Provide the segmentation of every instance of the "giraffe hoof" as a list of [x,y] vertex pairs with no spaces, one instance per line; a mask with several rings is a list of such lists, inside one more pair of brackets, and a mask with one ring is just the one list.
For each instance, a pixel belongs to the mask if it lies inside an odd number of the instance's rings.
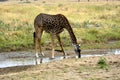
[[53,60],[55,58],[50,58],[50,60]]
[[62,58],[67,58],[67,54],[66,54],[62,56],[64,57]]
[[65,57],[67,56],[63,56],[63,59],[67,58]]
[[55,57],[50,57],[50,59],[55,59]]
[[35,58],[39,58],[39,56],[37,52],[35,56],[37,57]]

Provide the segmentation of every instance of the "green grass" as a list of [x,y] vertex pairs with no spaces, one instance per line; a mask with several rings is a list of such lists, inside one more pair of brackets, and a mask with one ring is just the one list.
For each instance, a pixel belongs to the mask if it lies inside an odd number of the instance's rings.
[[[108,41],[115,40],[120,40],[120,22],[119,24],[120,18],[120,14],[119,16],[120,10],[120,4],[116,2],[108,2],[110,3],[104,2],[105,3],[101,2],[89,3],[88,2],[84,3],[76,3],[78,2],[71,3],[73,2],[65,3],[54,3],[56,4],[50,3],[41,4],[43,3],[34,3],[30,2],[32,3],[14,3],[14,5],[9,3],[10,4],[0,4],[0,46],[0,50],[8,49],[12,50],[27,49],[33,48],[33,35],[34,29],[33,25],[34,19],[39,13],[46,13],[55,14],[59,13],[63,14],[67,17],[70,22],[70,23],[73,28],[75,34],[78,40],[78,43],[80,43],[79,40],[82,40],[82,47],[83,49],[88,48],[104,48],[102,47],[107,48],[120,48],[120,46],[118,44],[120,44],[120,42],[118,42],[118,43],[113,45],[113,47],[111,45],[107,44]],[[64,41],[64,46],[71,45],[70,40],[69,33],[68,35],[67,31],[64,31],[61,35],[63,43]],[[49,40],[51,40],[48,34],[44,33],[44,34],[42,37],[42,45],[49,45],[46,43],[51,41]],[[92,44],[99,44],[97,45],[89,46]],[[103,44],[105,44],[107,45],[103,45]]]
[[102,69],[107,67],[107,65],[108,67],[107,62],[105,58],[101,57],[97,64],[99,67],[100,68]]

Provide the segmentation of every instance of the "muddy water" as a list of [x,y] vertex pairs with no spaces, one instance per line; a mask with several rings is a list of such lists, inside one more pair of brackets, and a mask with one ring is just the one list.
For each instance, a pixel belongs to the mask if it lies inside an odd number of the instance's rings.
[[[55,57],[55,59],[50,59],[49,57],[50,51],[45,51],[47,52],[44,52],[46,57],[42,58],[43,59],[39,58],[35,58],[35,56],[34,52],[11,52],[7,53],[9,52],[0,53],[0,68],[10,67],[15,66],[21,66],[30,65],[34,65],[44,63],[58,60],[62,60],[63,58],[62,53],[56,52]],[[96,56],[100,56],[112,54],[116,54],[114,55],[120,54],[120,49],[116,49],[112,50],[83,50],[82,53],[81,57],[85,57]],[[74,58],[76,57],[74,53],[74,51],[66,51],[67,55],[68,54],[67,58]]]

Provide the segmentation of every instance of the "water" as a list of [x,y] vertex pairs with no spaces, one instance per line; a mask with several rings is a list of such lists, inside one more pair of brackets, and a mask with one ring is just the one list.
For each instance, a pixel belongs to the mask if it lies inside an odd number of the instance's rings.
[[[7,53],[0,53],[0,68],[4,68],[9,67],[18,66],[33,65],[44,63],[49,62],[60,60],[64,59],[63,56],[56,56],[55,59],[50,59],[49,57],[45,57],[41,59],[42,58],[35,58],[35,54],[32,52],[11,52]],[[84,50],[82,51],[83,55],[82,53],[81,57],[87,57],[96,56],[100,56],[112,54],[119,55],[120,53],[120,49],[116,49],[114,50]],[[70,58],[75,57],[73,58],[77,57],[75,56],[73,51],[65,51],[68,53],[72,53],[72,55],[68,55],[67,58]]]

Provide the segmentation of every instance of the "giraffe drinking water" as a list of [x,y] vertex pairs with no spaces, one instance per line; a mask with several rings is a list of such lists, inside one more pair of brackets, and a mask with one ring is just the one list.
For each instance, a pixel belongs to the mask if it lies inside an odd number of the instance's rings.
[[37,15],[34,21],[34,26],[35,30],[34,35],[35,49],[36,57],[40,57],[38,55],[38,48],[40,49],[40,53],[44,56],[43,51],[42,53],[41,42],[41,38],[43,31],[44,31],[50,34],[51,38],[52,47],[52,51],[51,58],[54,58],[54,52],[55,54],[54,50],[55,46],[54,45],[54,40],[55,36],[56,36],[58,40],[64,56],[65,58],[66,54],[63,48],[63,46],[61,42],[60,33],[64,31],[62,30],[66,29],[68,32],[70,36],[72,44],[74,48],[75,52],[78,56],[79,58],[81,57],[81,53],[79,52],[81,52],[80,47],[77,43],[77,40],[73,31],[72,27],[70,25],[68,20],[64,15],[60,14],[53,15],[41,13],[38,15]]

